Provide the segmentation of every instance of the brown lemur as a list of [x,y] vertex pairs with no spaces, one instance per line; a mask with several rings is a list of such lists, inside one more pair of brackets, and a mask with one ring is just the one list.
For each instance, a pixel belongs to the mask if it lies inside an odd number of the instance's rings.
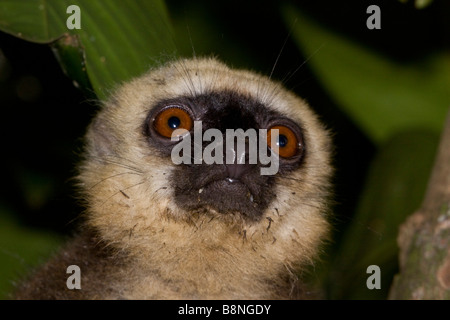
[[[54,257],[17,288],[17,299],[284,299],[305,297],[305,291],[299,273],[315,262],[330,231],[328,218],[332,169],[330,155],[331,141],[327,131],[304,101],[267,77],[248,71],[232,69],[213,58],[175,60],[123,85],[106,101],[87,131],[85,157],[79,169],[78,180],[82,198],[86,207],[79,233]],[[203,132],[216,128],[225,137],[227,129],[268,129],[267,141],[271,141],[270,134],[276,134],[278,169],[275,174],[261,174],[261,169],[268,166],[260,161],[239,163],[174,163],[171,150],[187,136],[170,139],[176,128],[192,132],[200,120]],[[67,267],[71,265],[79,266],[81,273],[81,289],[69,289],[66,284],[68,278]],[[247,138],[244,155],[248,159],[250,143]],[[200,141],[200,150],[205,150],[209,141]],[[269,155],[271,145],[266,144],[265,148]]]

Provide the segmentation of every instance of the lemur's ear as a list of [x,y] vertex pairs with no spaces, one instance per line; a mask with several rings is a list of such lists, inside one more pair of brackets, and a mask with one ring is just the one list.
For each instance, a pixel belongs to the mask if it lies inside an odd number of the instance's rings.
[[115,150],[118,145],[118,139],[111,128],[112,124],[108,120],[103,117],[96,117],[90,125],[87,133],[86,140],[88,144],[89,154],[94,157],[102,157],[116,154]]

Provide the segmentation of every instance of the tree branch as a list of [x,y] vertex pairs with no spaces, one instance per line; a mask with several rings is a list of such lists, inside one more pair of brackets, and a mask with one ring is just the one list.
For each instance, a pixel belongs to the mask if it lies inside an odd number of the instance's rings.
[[397,241],[400,249],[400,272],[395,278],[389,294],[389,299],[450,299],[450,112],[449,112],[441,139],[437,156],[421,208],[408,218],[406,222],[401,226]]

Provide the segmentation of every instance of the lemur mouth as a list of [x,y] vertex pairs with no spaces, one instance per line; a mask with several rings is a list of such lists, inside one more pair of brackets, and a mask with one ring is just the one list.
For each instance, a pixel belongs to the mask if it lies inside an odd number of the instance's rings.
[[213,181],[207,184],[203,187],[198,190],[199,198],[210,196],[212,192],[213,193],[222,194],[220,195],[228,197],[232,197],[236,200],[235,202],[236,206],[239,202],[241,202],[245,199],[252,203],[256,204],[255,199],[248,186],[239,179],[227,177],[228,178]]
[[[257,197],[257,190],[252,190],[245,175],[250,172],[251,166],[243,164],[228,164],[223,167],[222,174],[218,175],[215,179],[206,183],[203,187],[199,189],[199,201],[207,203],[221,213],[238,212],[248,212],[250,208],[256,208],[258,204],[255,200],[255,196]],[[214,202],[209,200],[214,198]]]
[[[260,220],[271,201],[275,198],[273,187],[272,178],[260,175],[256,168],[250,170],[244,174],[239,174],[241,169],[232,168],[231,170],[217,166],[205,166],[202,171],[200,167],[183,168],[174,172],[174,178],[183,172],[183,179],[178,178],[179,183],[174,184],[175,198],[177,205],[181,208],[189,210],[201,210],[209,208],[220,214],[226,215],[231,214],[235,215],[239,214],[245,219],[252,221],[256,221]],[[186,184],[189,180],[190,184]]]

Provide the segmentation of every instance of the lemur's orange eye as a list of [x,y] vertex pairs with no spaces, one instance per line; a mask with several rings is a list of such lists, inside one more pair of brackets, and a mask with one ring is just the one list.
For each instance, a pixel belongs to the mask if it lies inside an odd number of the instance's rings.
[[290,158],[294,156],[298,153],[300,146],[298,139],[295,133],[289,128],[281,125],[277,125],[270,128],[267,133],[267,142],[269,147],[271,147],[271,140],[272,134],[277,134],[272,130],[277,129],[279,133],[275,139],[275,143],[277,144],[278,148],[278,153],[280,157],[286,158]]
[[171,138],[173,132],[177,129],[184,129],[188,131],[192,129],[193,125],[193,121],[191,115],[184,109],[178,106],[169,106],[161,111],[155,118],[153,124],[155,130],[161,135],[168,138]]

